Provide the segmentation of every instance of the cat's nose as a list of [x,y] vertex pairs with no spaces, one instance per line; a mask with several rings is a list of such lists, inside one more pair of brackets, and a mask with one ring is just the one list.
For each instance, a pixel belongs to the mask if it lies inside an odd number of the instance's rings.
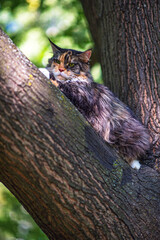
[[64,68],[59,68],[59,71],[62,72],[64,71]]

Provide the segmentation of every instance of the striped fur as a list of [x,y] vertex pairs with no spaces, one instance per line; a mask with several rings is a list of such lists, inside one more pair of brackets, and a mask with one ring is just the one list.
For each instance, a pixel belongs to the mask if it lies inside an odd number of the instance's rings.
[[[131,164],[134,159],[138,159],[145,154],[146,151],[150,149],[149,134],[147,130],[133,115],[130,109],[117,98],[114,95],[107,87],[93,82],[93,80],[89,68],[89,59],[91,54],[90,50],[83,52],[81,52],[69,49],[61,49],[51,42],[54,55],[49,61],[48,69],[58,85],[59,88],[70,100],[83,115],[104,140],[111,144],[124,156],[127,161]],[[70,67],[69,64],[74,62],[74,66]],[[61,73],[59,68],[63,70]]]

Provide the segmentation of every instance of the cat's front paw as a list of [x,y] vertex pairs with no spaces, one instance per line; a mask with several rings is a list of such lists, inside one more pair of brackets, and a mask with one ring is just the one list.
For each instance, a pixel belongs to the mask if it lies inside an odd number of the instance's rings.
[[49,80],[50,76],[50,72],[45,68],[39,68],[39,69]]
[[134,169],[139,170],[141,166],[141,165],[138,160],[133,160],[130,164],[130,166]]
[[59,84],[56,80],[50,79],[50,80],[54,86],[58,87],[59,85]]

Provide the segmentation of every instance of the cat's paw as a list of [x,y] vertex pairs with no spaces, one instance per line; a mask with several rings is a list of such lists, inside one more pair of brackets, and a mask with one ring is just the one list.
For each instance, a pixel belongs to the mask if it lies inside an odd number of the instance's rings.
[[45,68],[39,68],[40,71],[49,79],[50,78],[50,74],[48,70]]
[[130,164],[130,166],[134,169],[139,170],[141,166],[141,165],[138,160],[133,160]]
[[58,87],[59,85],[59,84],[56,80],[50,79],[50,80],[54,86]]

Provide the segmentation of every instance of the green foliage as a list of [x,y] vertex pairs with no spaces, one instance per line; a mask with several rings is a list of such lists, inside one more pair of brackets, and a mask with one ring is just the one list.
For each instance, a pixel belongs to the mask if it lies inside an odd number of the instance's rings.
[[[46,67],[48,60],[52,55],[51,48],[47,37],[51,38],[51,40],[61,47],[81,50],[85,50],[93,47],[93,44],[83,12],[80,2],[76,0],[12,0],[0,0],[0,25],[4,31],[8,34],[13,41],[30,60],[38,67]],[[0,240],[14,240],[18,239],[25,240],[43,240],[47,239],[40,230],[28,214],[14,197],[0,184]],[[101,75],[100,65],[97,62],[92,69],[92,73],[96,81],[100,81]]]
[[25,240],[46,240],[48,239],[45,235],[39,228],[30,216],[16,199],[1,183],[0,185],[0,240],[14,240],[18,239]]

